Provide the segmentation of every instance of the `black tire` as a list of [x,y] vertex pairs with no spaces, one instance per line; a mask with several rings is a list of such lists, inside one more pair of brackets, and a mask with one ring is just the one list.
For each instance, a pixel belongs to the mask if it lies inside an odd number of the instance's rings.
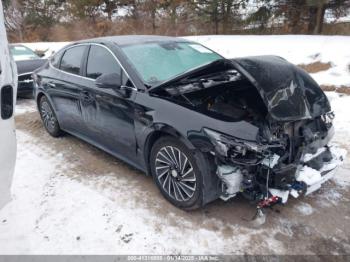
[[[156,142],[152,148],[150,158],[150,165],[153,178],[156,184],[164,197],[171,203],[177,207],[187,210],[192,210],[202,206],[202,188],[203,182],[201,173],[193,153],[182,143],[179,140],[169,136],[165,136],[156,141]],[[176,161],[176,155],[178,156]]]
[[50,103],[46,97],[42,96],[40,99],[39,104],[39,109],[41,118],[43,122],[45,128],[50,135],[54,137],[58,137],[62,135],[63,133],[61,129],[60,128],[56,115]]

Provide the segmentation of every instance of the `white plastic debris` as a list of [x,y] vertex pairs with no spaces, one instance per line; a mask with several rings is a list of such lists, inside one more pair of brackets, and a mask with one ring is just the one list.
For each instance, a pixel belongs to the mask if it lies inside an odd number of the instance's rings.
[[322,178],[321,173],[318,171],[312,168],[307,166],[303,166],[300,170],[300,171],[297,175],[296,180],[301,182],[305,182],[309,186],[314,184],[321,180]]
[[277,164],[280,157],[279,155],[275,154],[274,154],[270,156],[265,158],[264,160],[263,158],[262,164],[270,168],[272,168]]
[[305,154],[304,159],[303,157],[303,162],[307,162],[316,157],[322,153],[326,150],[326,147],[321,147],[323,148],[319,148],[315,154]]
[[[323,167],[319,170],[316,170],[306,165],[301,167],[299,171],[296,175],[296,180],[304,183],[307,185],[307,189],[304,195],[308,195],[317,190],[321,187],[323,183],[327,181],[333,177],[336,169],[343,161],[347,153],[345,149],[343,149],[333,146],[329,148],[333,158],[329,163],[324,163]],[[272,195],[280,197],[282,199],[282,203],[286,203],[288,199],[289,194],[295,198],[299,198],[300,194],[301,193],[294,189],[287,190],[285,191],[271,188],[269,190]],[[304,161],[306,162],[316,157],[322,153],[328,148],[322,147],[314,154],[306,154],[304,157]]]
[[226,195],[220,197],[224,200],[225,201],[235,196],[240,190],[241,185],[243,178],[242,174],[239,168],[230,166],[228,165],[221,165],[223,166],[218,166],[217,173],[219,177],[223,182],[226,186]]
[[294,198],[298,198],[299,196],[299,192],[298,194],[297,190],[293,189],[290,191],[290,196],[291,194]]

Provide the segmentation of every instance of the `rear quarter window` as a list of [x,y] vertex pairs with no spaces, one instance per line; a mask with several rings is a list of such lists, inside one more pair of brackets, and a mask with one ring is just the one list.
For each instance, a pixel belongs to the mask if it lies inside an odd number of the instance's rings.
[[72,47],[66,50],[63,55],[60,65],[60,69],[66,72],[78,75],[80,74],[82,59],[87,46],[75,46],[77,47]]
[[63,52],[64,51],[60,51],[58,52],[51,57],[50,62],[53,67],[58,68],[60,67],[60,63]]

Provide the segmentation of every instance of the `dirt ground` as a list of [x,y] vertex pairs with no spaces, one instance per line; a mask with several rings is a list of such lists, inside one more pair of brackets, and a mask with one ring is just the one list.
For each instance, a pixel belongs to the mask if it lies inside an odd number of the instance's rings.
[[[316,62],[308,64],[303,64],[297,65],[309,73],[318,73],[320,72],[329,70],[332,66],[333,65],[329,62],[327,63],[323,63],[319,61]],[[347,94],[349,95],[350,94],[350,90],[349,86],[341,85],[343,86],[327,85],[320,85],[321,89],[324,91],[334,91],[338,93]],[[350,64],[348,67],[350,72]]]
[[329,62],[327,63],[323,63],[318,61],[313,63],[307,64],[303,64],[297,65],[307,71],[309,73],[317,73],[323,71],[325,71],[331,68],[332,66],[333,65]]
[[[203,229],[215,233],[220,232],[220,237],[225,241],[233,240],[236,234],[249,235],[245,240],[245,249],[239,250],[234,248],[226,250],[227,254],[237,253],[246,254],[316,254],[320,255],[331,254],[350,254],[350,186],[342,186],[335,181],[329,181],[321,189],[310,196],[297,199],[292,199],[284,206],[279,206],[268,212],[267,221],[264,225],[258,228],[254,228],[249,220],[255,213],[255,207],[244,199],[239,197],[226,202],[218,200],[197,211],[185,212],[174,207],[163,198],[151,179],[123,162],[68,134],[58,139],[50,137],[45,131],[32,100],[18,100],[18,107],[21,114],[16,115],[16,129],[32,136],[32,143],[40,147],[47,155],[42,158],[50,157],[60,154],[65,156],[64,166],[55,167],[64,170],[61,175],[87,185],[92,189],[102,194],[107,191],[119,190],[124,191],[127,198],[132,199],[135,208],[141,207],[147,209],[157,217],[167,217],[167,223],[181,231],[185,227],[189,230],[197,231]],[[345,176],[350,174],[350,162],[348,158],[345,163],[338,171],[338,175]],[[105,182],[91,183],[101,174],[108,174],[113,177],[112,181],[105,178]],[[167,230],[162,223],[153,224],[155,232],[161,234]],[[279,245],[269,245],[269,239],[273,239]],[[123,189],[124,181],[130,181]]]

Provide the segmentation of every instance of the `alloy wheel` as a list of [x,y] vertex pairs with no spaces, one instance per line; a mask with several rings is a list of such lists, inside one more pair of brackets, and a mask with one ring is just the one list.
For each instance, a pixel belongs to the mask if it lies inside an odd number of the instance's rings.
[[43,121],[45,126],[48,130],[53,131],[55,130],[56,122],[57,121],[51,108],[47,101],[43,101],[41,105],[41,113]]
[[172,146],[166,146],[161,148],[158,152],[156,156],[155,162],[156,175],[159,182],[162,187],[167,194],[172,198],[178,201],[182,202],[187,201],[192,198],[196,190],[197,183],[196,178],[193,167],[187,156],[183,152],[177,148]]

